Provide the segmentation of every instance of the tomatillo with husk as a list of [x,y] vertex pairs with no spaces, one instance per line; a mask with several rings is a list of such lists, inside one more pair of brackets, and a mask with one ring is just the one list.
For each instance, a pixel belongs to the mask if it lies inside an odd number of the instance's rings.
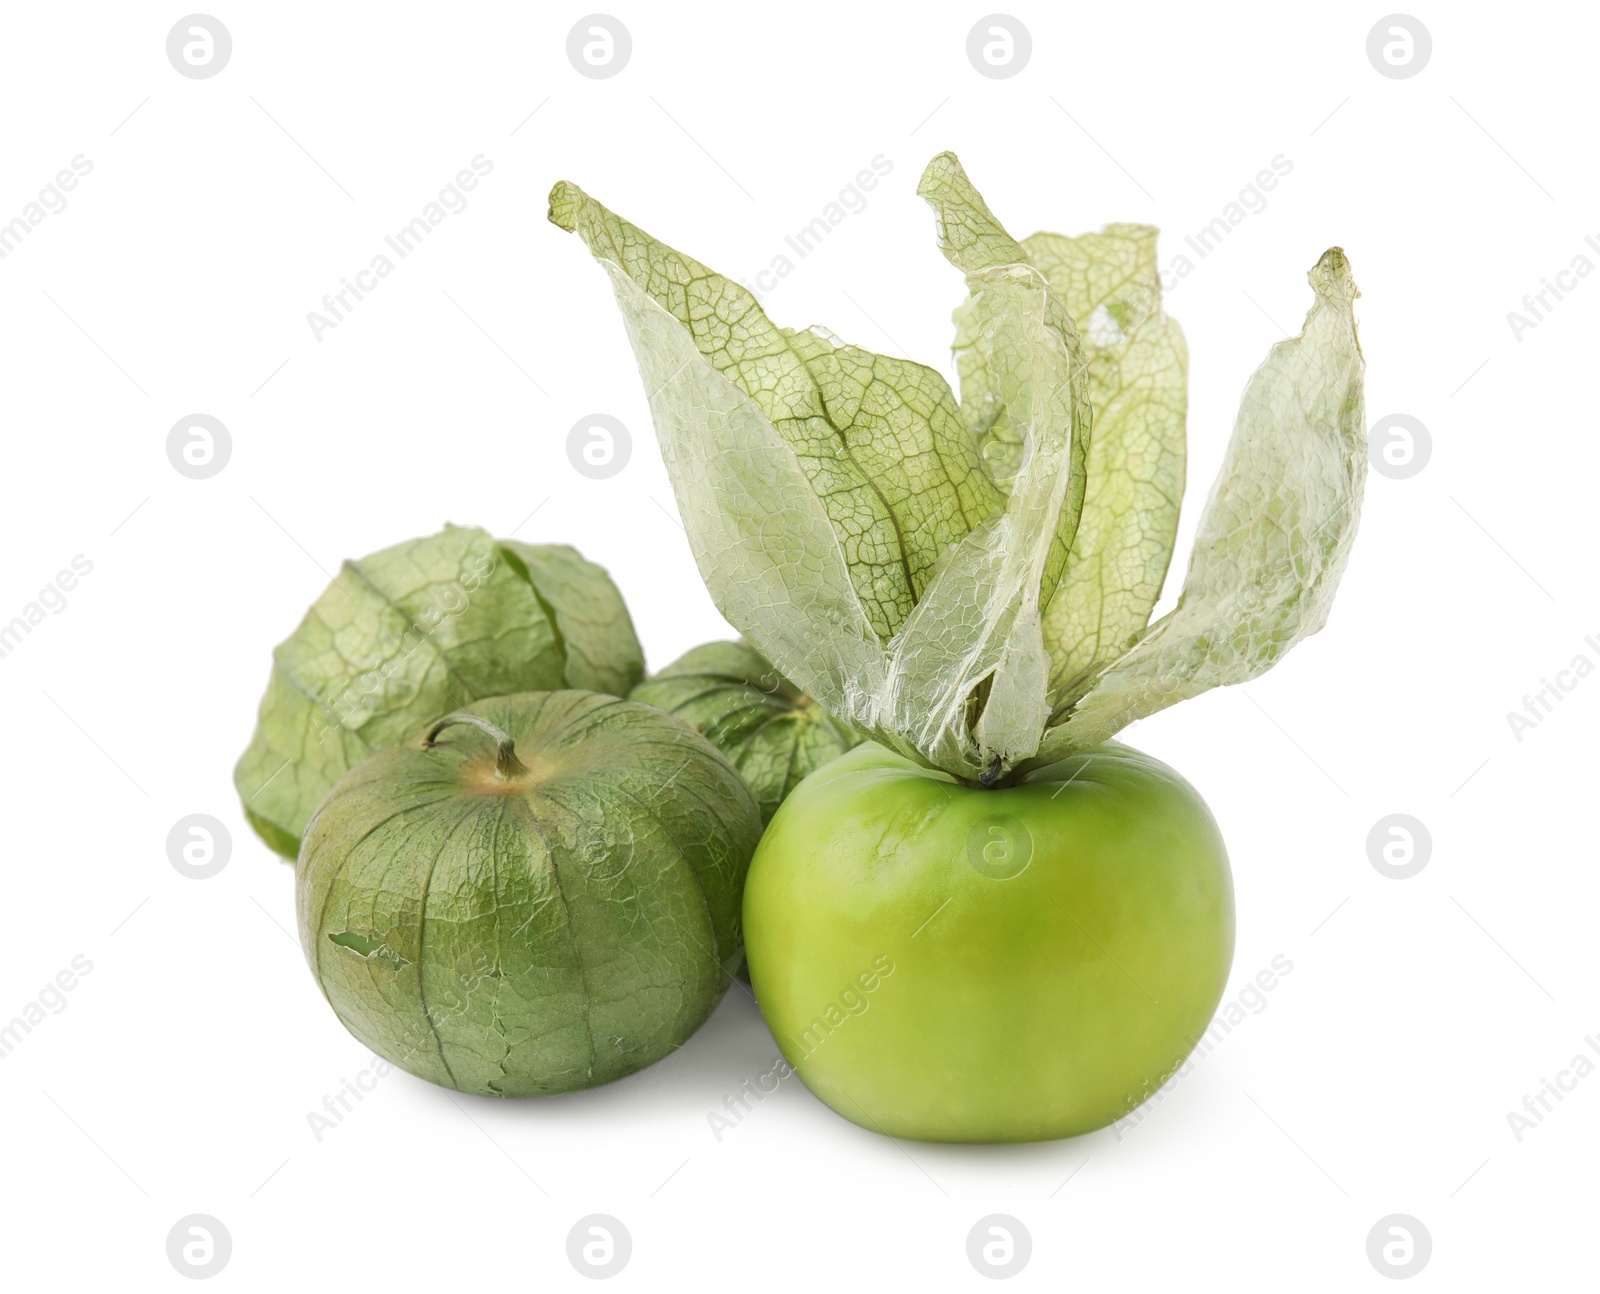
[[859,1123],[894,1135],[952,1141],[1051,1139],[1101,1127],[1152,1092],[1202,1034],[1227,976],[1234,933],[1223,843],[1201,799],[1170,769],[1110,740],[1131,724],[1210,690],[1252,681],[1326,624],[1355,540],[1369,457],[1353,270],[1342,248],[1328,247],[1307,273],[1314,296],[1299,335],[1276,342],[1249,380],[1216,478],[1204,497],[1181,587],[1168,587],[1186,478],[1187,343],[1164,307],[1155,228],[1121,223],[1080,235],[1012,236],[952,153],[931,159],[916,188],[934,211],[937,245],[967,287],[954,315],[959,395],[932,366],[870,351],[823,327],[786,327],[741,283],[657,239],[565,180],[551,189],[549,219],[582,240],[610,280],[635,355],[691,551],[718,612],[792,685],[869,744],[813,772],[779,806],[754,860],[744,908],[754,991],[791,1064],[824,1100]]
[[417,1076],[464,1092],[496,1096],[551,1094],[595,1086],[643,1069],[679,1047],[712,1012],[742,954],[740,907],[747,866],[761,830],[757,807],[732,765],[688,726],[648,706],[580,690],[520,694],[476,702],[433,723],[411,740],[378,753],[346,772],[311,818],[295,868],[299,932],[312,972],[341,1022],[374,1053]]
[[499,540],[478,528],[447,525],[441,532],[347,561],[295,631],[274,649],[272,669],[249,747],[233,770],[247,821],[269,848],[294,861],[310,815],[343,774],[370,754],[408,739],[424,724],[453,707],[482,698],[568,687],[624,697],[644,674],[644,657],[622,596],[606,571],[566,545]]
[[845,727],[786,679],[746,643],[719,641],[697,646],[633,689],[629,698],[661,708],[687,722],[730,758],[755,796],[765,824],[786,796],[809,774],[859,743],[860,735]]

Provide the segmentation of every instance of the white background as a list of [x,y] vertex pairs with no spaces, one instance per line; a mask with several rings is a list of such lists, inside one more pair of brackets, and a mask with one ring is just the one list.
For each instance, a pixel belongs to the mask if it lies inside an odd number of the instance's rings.
[[[1021,4],[1033,61],[1012,80],[978,76],[964,50],[982,6],[619,4],[633,59],[613,80],[585,79],[566,60],[566,33],[585,10],[524,5],[332,6],[287,1],[213,10],[233,34],[232,62],[212,80],[180,77],[164,53],[179,8],[138,3],[8,8],[0,51],[0,221],[19,213],[79,153],[94,170],[0,265],[0,400],[5,430],[0,622],[16,614],[78,553],[94,570],[0,666],[8,811],[0,1023],[82,953],[94,969],[0,1066],[6,1286],[186,1288],[164,1251],[172,1223],[197,1211],[223,1220],[234,1252],[214,1288],[589,1288],[564,1253],[569,1227],[594,1211],[623,1219],[635,1251],[616,1288],[986,1289],[964,1253],[975,1220],[1006,1212],[1030,1229],[1034,1256],[1014,1288],[1384,1289],[1365,1253],[1369,1228],[1396,1211],[1421,1219],[1434,1245],[1416,1288],[1504,1289],[1591,1278],[1597,1074],[1517,1141],[1505,1116],[1598,1036],[1594,818],[1596,677],[1518,742],[1505,717],[1600,634],[1594,555],[1596,275],[1517,341],[1505,316],[1600,234],[1593,63],[1600,22],[1571,5],[1429,6],[1433,60],[1412,80],[1380,77],[1365,52],[1380,6]],[[844,1122],[791,1081],[718,1142],[706,1116],[778,1054],[750,998],[735,990],[700,1034],[667,1062],[610,1088],[549,1100],[492,1104],[392,1074],[319,1143],[306,1115],[371,1062],[322,1003],[292,937],[292,873],[250,835],[229,781],[278,642],[342,561],[455,521],[582,548],[623,586],[653,667],[726,630],[695,574],[608,284],[578,242],[545,223],[545,193],[562,176],[724,273],[750,279],[878,153],[893,173],[764,303],[777,319],[946,367],[959,276],[940,259],[916,176],[951,147],[1012,231],[1080,232],[1116,219],[1159,223],[1166,262],[1280,153],[1293,172],[1168,299],[1191,347],[1190,496],[1178,564],[1249,373],[1310,305],[1304,272],[1330,243],[1347,248],[1359,283],[1370,417],[1407,412],[1431,429],[1433,458],[1410,480],[1371,477],[1361,535],[1329,627],[1262,681],[1185,703],[1126,734],[1191,777],[1222,823],[1235,867],[1240,932],[1231,998],[1279,953],[1295,967],[1254,1014],[1130,1131],[1009,1149],[898,1144]],[[469,202],[333,330],[315,340],[306,317],[479,153],[494,165]],[[597,411],[633,430],[633,461],[613,480],[584,480],[566,459],[567,429]],[[233,834],[230,865],[201,882],[168,865],[167,830],[191,812],[218,816]],[[227,424],[233,456],[213,479],[187,480],[167,463],[167,431],[195,411]],[[1432,861],[1409,881],[1381,876],[1367,858],[1368,829],[1395,811],[1428,825]]]

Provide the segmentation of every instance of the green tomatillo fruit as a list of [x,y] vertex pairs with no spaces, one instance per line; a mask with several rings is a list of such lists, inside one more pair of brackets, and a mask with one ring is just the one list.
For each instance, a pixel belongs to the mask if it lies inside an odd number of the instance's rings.
[[360,763],[341,778],[308,825],[296,872],[298,924],[305,955],[327,1000],[349,1031],[381,1057],[421,1078],[466,1092],[498,1096],[550,1094],[595,1086],[637,1071],[678,1048],[711,1013],[741,956],[741,891],[761,825],[753,799],[727,760],[685,725],[645,705],[570,689],[479,701]]
[[1159,760],[1110,742],[1024,775],[1011,787],[980,790],[874,744],[863,745],[805,780],[779,810],[757,849],[746,887],[744,914],[753,989],[785,1058],[812,1091],[839,1113],[864,1127],[896,1137],[940,1141],[1017,1142],[1089,1133],[1123,1116],[1158,1088],[1202,1037],[1225,987],[1235,942],[1232,883],[1222,838],[1199,793]]
[[634,689],[630,698],[660,708],[690,724],[733,761],[757,800],[765,825],[787,795],[809,774],[856,745],[860,739],[775,670],[758,652],[745,643],[722,641],[697,646]]
[[310,813],[343,773],[368,755],[408,738],[425,722],[480,698],[569,687],[624,696],[644,674],[643,655],[623,600],[606,571],[569,547],[498,540],[478,528],[454,526],[346,563],[291,636],[277,646],[255,733],[233,776],[250,824],[272,849],[293,861]]
[[1201,510],[1181,587],[1165,614],[1156,614],[1174,552],[1186,474],[1187,344],[1165,308],[1155,228],[1121,223],[1079,235],[1011,235],[952,153],[932,158],[916,188],[933,209],[940,252],[965,278],[953,345],[960,394],[933,367],[871,351],[821,327],[785,327],[744,285],[658,240],[566,181],[551,189],[550,221],[580,237],[609,278],[635,355],[690,547],[718,611],[799,690],[872,741],[811,775],[781,805],[757,854],[745,908],[754,991],[793,1064],[823,1098],[858,1122],[899,1135],[951,1140],[1054,1138],[1104,1125],[1147,1094],[1202,1034],[1230,967],[1233,919],[1225,852],[1203,803],[1173,772],[1109,740],[1130,724],[1211,689],[1250,682],[1326,624],[1355,539],[1368,462],[1356,281],[1343,249],[1329,247],[1308,271],[1313,298],[1300,334],[1276,343],[1246,384],[1230,440]]

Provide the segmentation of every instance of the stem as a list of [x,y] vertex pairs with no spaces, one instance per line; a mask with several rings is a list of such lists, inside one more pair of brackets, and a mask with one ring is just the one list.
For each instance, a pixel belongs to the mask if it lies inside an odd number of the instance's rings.
[[529,771],[517,756],[513,739],[501,729],[482,717],[463,711],[448,715],[436,721],[425,734],[422,744],[424,748],[433,748],[439,734],[448,727],[465,724],[477,728],[496,742],[496,776],[505,779],[526,775]]

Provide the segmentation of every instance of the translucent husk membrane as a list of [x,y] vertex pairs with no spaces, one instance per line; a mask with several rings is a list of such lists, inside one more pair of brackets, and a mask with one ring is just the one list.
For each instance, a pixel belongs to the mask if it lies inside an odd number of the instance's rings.
[[523,692],[575,688],[624,696],[644,675],[644,657],[622,597],[606,571],[567,546],[501,541],[474,527],[446,526],[443,531],[347,562],[288,639],[278,645],[250,744],[233,774],[249,822],[272,849],[293,861],[312,812],[345,773],[375,753],[410,739],[427,722],[479,699]]
[[787,676],[834,714],[896,750],[983,786],[1104,741],[1129,723],[1201,691],[1254,678],[1325,621],[1355,533],[1366,466],[1361,357],[1351,305],[1358,294],[1342,249],[1329,249],[1309,273],[1315,298],[1300,336],[1276,344],[1247,386],[1223,466],[1205,504],[1181,596],[1170,614],[1150,622],[1172,555],[1184,478],[1187,349],[1162,308],[1153,227],[1119,224],[1075,238],[1041,232],[1019,243],[998,223],[951,153],[931,161],[917,189],[936,211],[939,248],[965,276],[969,294],[956,313],[960,402],[934,369],[846,344],[820,329],[795,331],[772,324],[749,291],[650,237],[564,181],[551,191],[550,220],[582,237],[613,282],[697,564],[720,611]]

